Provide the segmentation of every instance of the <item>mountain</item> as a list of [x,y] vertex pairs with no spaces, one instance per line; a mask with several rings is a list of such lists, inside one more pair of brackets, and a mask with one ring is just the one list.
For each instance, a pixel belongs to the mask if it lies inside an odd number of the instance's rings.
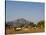
[[8,22],[6,24],[19,27],[19,26],[24,25],[28,25],[30,22],[23,18],[21,18],[14,21]]

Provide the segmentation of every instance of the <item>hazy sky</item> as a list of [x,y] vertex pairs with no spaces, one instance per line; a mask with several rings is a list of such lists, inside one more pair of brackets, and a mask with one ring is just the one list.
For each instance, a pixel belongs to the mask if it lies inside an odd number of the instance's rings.
[[27,20],[34,22],[36,22],[40,20],[44,20],[44,3],[39,3],[35,2],[37,3],[33,2],[22,2],[18,1],[20,2],[16,1],[7,1],[6,4],[6,21],[11,21],[15,20],[19,18],[25,18]]

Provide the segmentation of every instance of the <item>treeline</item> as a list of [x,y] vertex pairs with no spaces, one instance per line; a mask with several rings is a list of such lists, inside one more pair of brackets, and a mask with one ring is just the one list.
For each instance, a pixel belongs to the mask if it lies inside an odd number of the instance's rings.
[[28,26],[33,27],[37,27],[44,28],[45,26],[45,21],[39,21],[39,22],[35,24],[32,22],[28,23],[30,24],[26,23],[28,24],[24,23],[26,24],[20,23],[21,24],[17,23],[19,25],[12,24],[12,21],[10,25],[8,21],[5,25],[5,27],[9,27],[9,28],[13,26],[14,27],[24,27],[28,28]]

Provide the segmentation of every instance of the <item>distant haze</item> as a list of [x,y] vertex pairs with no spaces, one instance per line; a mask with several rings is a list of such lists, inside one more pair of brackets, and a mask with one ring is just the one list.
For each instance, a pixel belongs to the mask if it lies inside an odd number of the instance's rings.
[[35,23],[41,20],[44,20],[44,3],[39,3],[35,2],[37,3],[33,2],[24,2],[20,1],[22,2],[18,1],[7,1],[6,4],[6,21],[11,21],[21,18],[23,18],[27,20],[31,21]]

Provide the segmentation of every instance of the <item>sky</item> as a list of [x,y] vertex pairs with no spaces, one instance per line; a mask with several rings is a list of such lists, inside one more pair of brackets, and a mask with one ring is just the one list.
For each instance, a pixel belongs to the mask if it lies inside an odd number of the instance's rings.
[[31,21],[35,23],[41,20],[44,20],[44,3],[32,2],[28,2],[16,1],[6,1],[6,21],[12,21],[20,18],[24,18],[29,21]]

